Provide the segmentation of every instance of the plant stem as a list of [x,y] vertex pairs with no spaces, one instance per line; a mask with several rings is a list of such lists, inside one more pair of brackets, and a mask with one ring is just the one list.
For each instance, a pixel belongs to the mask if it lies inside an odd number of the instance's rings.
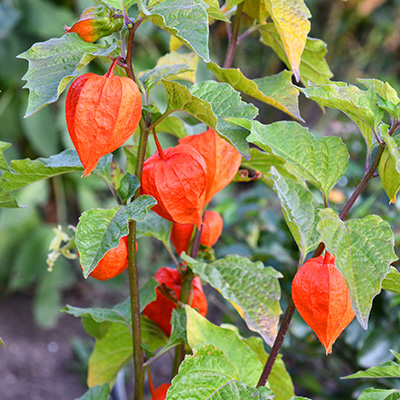
[[[143,400],[144,373],[144,356],[141,344],[141,333],[140,312],[139,293],[138,276],[136,252],[136,221],[129,221],[128,250],[128,262],[129,282],[131,305],[132,325],[133,357],[135,372],[134,400]],[[142,176],[143,166],[148,138],[149,132],[145,127],[143,119],[140,120],[140,134],[137,157],[135,174],[140,181]],[[139,197],[140,193],[138,190],[135,194],[134,199]]]
[[135,81],[136,82],[135,76],[132,63],[132,58],[134,42],[134,35],[137,29],[143,21],[145,19],[141,18],[133,25],[133,26],[129,31],[128,43],[127,50],[126,58],[127,70],[128,77]]
[[381,144],[379,147],[373,163],[370,168],[366,172],[355,190],[347,202],[339,215],[340,219],[343,220],[354,203],[367,183],[373,176],[379,164],[380,159],[386,145],[387,144]]
[[[295,306],[291,297],[289,303],[284,315],[276,338],[273,345],[268,359],[265,365],[257,386],[263,386],[267,383],[268,378],[281,347],[295,310]],[[361,193],[368,181],[372,179],[379,164],[380,159],[386,144],[382,143],[379,147],[373,163],[369,169],[365,173],[359,184],[343,208],[339,216],[341,220],[343,220]],[[321,255],[325,247],[324,243],[320,243],[318,247],[314,253],[313,258]],[[396,128],[397,130],[397,125],[393,124],[390,131],[392,134]]]
[[238,36],[240,25],[240,21],[244,4],[243,1],[240,5],[239,3],[237,10],[231,38],[230,39],[226,56],[224,64],[224,68],[230,68],[232,64],[236,48],[239,42],[238,40]]
[[[188,267],[187,267],[183,282],[181,291],[180,302],[184,304],[188,304],[190,299],[190,295],[192,291],[192,282],[194,275],[192,270]],[[179,367],[183,360],[185,355],[185,344],[178,345],[175,350],[175,354],[174,361],[173,365],[172,378],[178,374]],[[202,227],[200,230],[196,228],[196,233],[193,242],[191,254],[191,258],[197,258],[199,249]]]

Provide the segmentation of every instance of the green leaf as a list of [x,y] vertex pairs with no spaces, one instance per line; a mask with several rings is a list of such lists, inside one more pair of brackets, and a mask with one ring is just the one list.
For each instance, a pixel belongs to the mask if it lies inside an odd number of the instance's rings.
[[[287,371],[281,355],[278,355],[278,357],[275,361],[268,379],[268,383],[275,396],[273,400],[286,400],[294,396],[294,386],[291,377]],[[268,359],[269,355],[265,352],[263,342],[261,338],[252,336],[243,340],[256,354],[262,364],[265,365]]]
[[[98,323],[109,322],[128,324],[131,322],[131,311],[130,298],[128,297],[125,301],[112,308],[100,308],[96,307],[92,308],[81,308],[68,305],[59,311],[78,317],[89,317]],[[156,299],[156,292],[155,290],[159,283],[152,277],[139,291],[140,311],[141,313],[148,304]]]
[[292,74],[288,71],[283,71],[278,74],[258,79],[253,80],[246,78],[240,70],[232,68],[229,69],[221,68],[216,64],[211,62],[208,67],[217,77],[221,81],[230,84],[233,88],[274,107],[286,113],[296,119],[304,122],[300,114],[298,107],[298,98],[299,92],[297,88],[292,84],[291,79]]
[[277,334],[277,328],[281,311],[279,304],[280,294],[280,289],[278,279],[283,276],[271,267],[265,268],[261,262],[252,263],[248,258],[235,255],[230,255],[222,259],[209,264],[202,263],[183,255],[183,259],[190,264],[194,272],[199,275],[202,279],[220,292],[224,298],[231,302],[234,307],[245,321],[250,329],[260,334],[271,347]]
[[349,287],[353,310],[362,328],[367,329],[369,315],[373,299],[381,290],[382,281],[390,269],[390,264],[398,258],[394,252],[394,237],[389,224],[380,217],[375,215],[369,215],[361,219],[341,221],[332,209],[324,209],[319,211],[320,221],[317,228],[321,235],[321,241],[325,243],[326,249],[336,257],[336,266],[344,277]]
[[387,82],[383,83],[382,81],[375,79],[356,79],[361,83],[368,88],[374,89],[378,95],[378,106],[382,108],[388,112],[395,117],[398,118],[400,117],[400,110],[398,107],[400,103],[400,100],[395,89]]
[[109,399],[109,395],[110,391],[109,386],[106,382],[104,385],[100,386],[97,385],[91,388],[82,396],[74,400],[105,400]]
[[[347,167],[349,155],[346,147],[340,138],[336,137],[324,137],[317,139],[304,127],[295,122],[283,121],[278,122],[268,125],[264,125],[257,121],[251,123],[251,134],[247,137],[247,141],[255,144],[268,153],[278,156],[286,160],[290,167],[288,171],[305,180],[309,181],[318,187],[326,198],[339,179],[344,175]],[[236,120],[246,127],[250,126],[249,121]]]
[[[153,276],[149,281],[147,281],[145,285],[139,290],[139,294],[140,312],[142,312],[147,305],[151,302],[156,300],[156,288],[157,288],[159,284]],[[130,306],[129,309],[130,311]]]
[[[96,330],[102,333],[95,336],[96,340],[95,346],[89,360],[88,385],[90,387],[107,383],[112,387],[119,370],[125,366],[132,358],[132,336],[128,325],[114,322],[105,322],[101,323],[95,323]],[[154,351],[165,344],[167,340],[166,336],[156,324],[144,317],[141,317],[142,335],[142,344],[147,345],[150,351]],[[89,331],[85,323],[85,328],[89,334],[94,334],[93,325]],[[94,320],[89,317],[90,322]]]
[[271,167],[274,166],[279,173],[284,177],[289,178],[293,180],[297,180],[296,176],[290,173],[286,167],[286,160],[273,154],[265,152],[257,148],[250,148],[250,161],[244,160],[242,162],[242,167],[252,169],[256,171],[262,172],[264,176],[263,180],[266,184],[271,185],[271,181],[269,178]]
[[[257,108],[252,105],[242,101],[239,92],[235,91],[231,86],[225,83],[220,83],[213,81],[206,81],[200,84],[193,85],[190,90],[193,95],[210,103],[214,114],[217,119],[217,123],[215,127],[207,124],[225,138],[247,159],[249,158],[249,150],[246,138],[248,131],[238,126],[233,125],[224,120],[229,117],[236,118],[243,118],[251,120],[257,116],[258,112]],[[202,118],[201,121],[207,123]]]
[[265,0],[245,0],[244,3],[243,12],[245,13],[254,19],[260,24],[264,24],[266,20],[269,15],[269,13],[267,9],[266,2]]
[[229,84],[209,81],[194,85],[189,89],[182,85],[176,82],[163,81],[166,91],[168,106],[164,114],[167,115],[175,111],[184,111],[192,115],[219,133],[235,146],[237,150],[247,158],[249,157],[248,143],[246,142],[247,130],[224,121],[225,117],[245,118],[252,119],[257,115],[257,109],[253,106],[242,101],[239,93],[232,88]]
[[145,87],[146,87],[148,92],[154,87],[160,83],[162,79],[172,79],[179,78],[178,74],[183,74],[181,79],[184,79],[184,73],[188,72],[193,70],[185,64],[177,64],[175,65],[167,65],[157,66],[154,68],[145,72],[144,74],[140,76],[140,80]]
[[171,321],[172,329],[171,334],[169,338],[168,343],[157,352],[157,357],[159,357],[178,345],[182,344],[187,342],[186,335],[186,313],[183,308],[179,308],[172,311],[172,316]]
[[211,344],[221,350],[231,365],[231,370],[235,370],[237,374],[237,379],[251,386],[255,386],[261,374],[263,367],[256,354],[238,337],[236,333],[229,329],[224,329],[213,324],[203,317],[197,312],[188,306],[185,306],[187,318],[187,334],[188,344],[193,347],[207,343]]
[[[18,208],[19,206],[15,198],[9,193],[0,187],[0,208]],[[1,180],[0,183],[1,185]]]
[[[123,0],[94,0],[94,3],[99,2],[108,6],[114,8],[121,10],[123,10]],[[124,0],[125,6],[126,11],[133,5],[137,3],[137,0]]]
[[[69,149],[48,158],[39,158],[35,160],[26,159],[22,160],[15,160],[11,161],[11,171],[3,174],[1,178],[1,186],[6,190],[12,191],[38,181],[59,175],[65,173],[83,171],[83,167],[75,150]],[[112,155],[108,154],[100,159],[98,164],[94,172],[103,176],[111,163]]]
[[208,40],[209,36],[208,17],[206,10],[207,5],[201,0],[166,0],[155,7],[151,10],[147,10],[144,5],[142,0],[139,0],[138,4],[140,10],[141,16],[149,20],[159,27],[165,30],[176,37],[181,40],[192,50],[206,62],[209,62],[209,57]]
[[2,338],[0,336],[0,346],[4,348],[5,348],[5,344]]
[[120,323],[126,325],[129,317],[129,314],[122,313],[117,307],[111,308],[100,308],[96,307],[92,308],[84,308],[76,307],[69,305],[67,305],[59,311],[72,315],[76,317],[91,317],[96,323],[109,322]]
[[167,344],[169,340],[165,334],[157,324],[151,320],[141,315],[142,341],[142,347],[143,345],[147,346],[149,351],[153,352],[160,348],[161,348]]
[[300,71],[299,71],[301,56],[305,47],[308,32],[310,31],[310,23],[307,19],[311,18],[311,14],[303,0],[265,0],[267,7],[267,9],[281,38],[288,59],[297,81],[300,81]]
[[252,399],[257,400],[268,400],[273,398],[273,394],[269,389],[262,387],[256,389],[245,384],[239,381],[239,376],[238,372],[221,350],[212,345],[207,343],[193,348],[193,355],[187,355],[181,365],[177,376],[173,379],[172,384],[167,394],[166,400],[180,400],[184,398],[196,400],[214,399],[229,400],[227,399],[244,400]]
[[106,334],[101,338],[96,340],[94,349],[90,357],[88,366],[89,368],[87,382],[89,387],[93,387],[96,385],[102,385],[107,382],[111,387],[116,379],[117,372],[132,359],[132,337],[128,326],[117,323],[110,323]]
[[129,234],[128,222],[133,220],[138,221],[142,221],[147,217],[148,209],[156,204],[156,200],[152,196],[145,195],[139,197],[127,206],[119,206],[112,209],[93,209],[82,214],[77,227],[76,239],[76,243],[80,256],[80,262],[83,269],[83,274],[86,279],[95,268],[98,263],[110,249],[117,247],[121,238]]
[[5,150],[11,146],[11,143],[0,141],[0,170],[9,171],[9,168],[5,158],[3,154],[4,150]]
[[400,378],[400,365],[393,361],[388,361],[388,362],[381,364],[377,366],[374,366],[364,371],[359,371],[353,374],[343,377],[342,379],[368,378]]
[[173,116],[169,116],[161,121],[156,127],[156,131],[159,132],[163,132],[168,133],[180,139],[188,135],[187,134],[185,123],[182,120],[177,117]]
[[378,169],[380,180],[385,191],[390,200],[389,204],[396,202],[396,196],[400,188],[400,136],[392,137],[388,135],[388,126],[384,124],[380,132],[381,136],[387,145],[383,151],[379,162]]
[[153,237],[161,241],[167,249],[171,250],[170,240],[170,236],[172,227],[172,222],[168,221],[161,217],[153,211],[149,210],[147,218],[143,221],[137,224],[137,238],[148,236]]
[[220,7],[218,0],[203,0],[207,5],[208,6],[206,10],[208,15],[211,20],[218,20],[222,21],[230,23],[229,22],[229,21],[221,10]]
[[382,282],[382,289],[384,289],[400,295],[400,273],[395,267],[391,266],[390,271],[385,277],[383,281]]
[[387,128],[387,126],[386,125],[384,130],[383,128],[380,133],[381,133],[382,138],[387,145],[388,150],[390,154],[393,158],[395,166],[395,168],[398,174],[400,174],[400,135],[393,136],[389,136]]
[[[327,45],[321,40],[307,37],[305,47],[301,56],[300,69],[299,67],[301,81],[305,86],[309,86],[311,83],[315,85],[320,85],[327,82],[333,75],[325,59],[327,51]],[[285,52],[284,46],[274,25],[270,23],[260,26],[261,42],[272,48],[281,60],[285,63],[288,68],[291,68],[291,66]]]
[[[395,389],[381,389],[370,388],[363,390],[363,391],[357,400],[386,400],[384,399],[398,400],[400,397],[400,391]],[[395,394],[397,393],[397,396],[393,397],[391,396]]]
[[136,191],[140,186],[140,182],[136,176],[129,173],[126,173],[122,179],[121,179],[118,190],[118,194],[119,194],[123,204],[127,204],[126,203],[129,199],[133,197]]
[[316,229],[316,208],[320,205],[309,190],[293,180],[285,178],[279,174],[275,167],[271,167],[270,178],[273,183],[272,187],[279,199],[286,222],[300,250],[300,264],[303,264],[305,257],[309,251],[315,249],[320,241],[320,237]]
[[376,130],[384,115],[383,110],[378,107],[376,93],[374,89],[362,90],[355,86],[342,82],[330,82],[329,84],[325,84],[317,87],[299,88],[306,97],[317,102],[318,104],[339,110],[343,112],[356,123],[364,137],[369,152],[372,146],[373,134],[372,130]]
[[27,117],[46,105],[55,102],[71,80],[78,75],[79,71],[96,57],[105,57],[112,53],[117,47],[117,42],[115,41],[109,46],[97,45],[85,42],[77,33],[69,33],[59,38],[51,39],[45,42],[36,43],[28,50],[16,57],[28,60],[29,64],[28,70],[22,79],[27,81],[24,87],[29,89],[29,94],[28,105],[25,117]]

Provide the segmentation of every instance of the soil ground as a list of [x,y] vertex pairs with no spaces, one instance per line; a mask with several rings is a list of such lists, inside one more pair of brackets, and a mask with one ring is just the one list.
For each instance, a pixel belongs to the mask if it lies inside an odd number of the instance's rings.
[[14,295],[0,300],[0,335],[5,343],[5,348],[0,348],[0,400],[72,400],[81,396],[87,391],[83,379],[76,370],[76,362],[71,347],[71,338],[75,336],[86,336],[79,319],[63,313],[55,329],[43,330],[34,323],[32,316],[32,298],[28,295]]

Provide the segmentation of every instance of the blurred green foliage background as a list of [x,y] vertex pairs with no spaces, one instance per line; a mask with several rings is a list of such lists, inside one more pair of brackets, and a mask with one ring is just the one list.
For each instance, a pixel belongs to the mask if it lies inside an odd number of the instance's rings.
[[[51,274],[45,264],[49,243],[54,236],[53,228],[60,224],[66,232],[68,224],[76,225],[81,212],[96,207],[108,207],[114,203],[104,183],[94,176],[82,180],[78,174],[68,174],[29,186],[14,194],[25,209],[0,209],[0,294],[5,297],[23,291],[33,294],[33,311],[37,323],[44,328],[56,326],[64,294],[79,287],[81,291],[100,284],[90,279],[84,282],[77,262],[60,258]],[[5,153],[8,162],[13,159],[47,157],[72,146],[67,133],[64,115],[64,97],[27,119],[23,119],[29,91],[22,89],[27,62],[15,57],[34,43],[63,35],[64,25],[72,25],[83,9],[92,3],[88,0],[1,0],[0,8],[0,140],[14,144]],[[284,343],[283,355],[297,389],[296,393],[319,399],[351,399],[365,387],[365,381],[339,381],[339,377],[390,359],[389,349],[399,350],[400,297],[383,291],[375,300],[368,331],[364,331],[354,321],[334,346],[333,355],[325,358],[324,349],[297,313]],[[393,87],[400,88],[400,0],[305,0],[312,13],[310,36],[322,39],[328,44],[327,60],[334,74],[334,79],[356,84],[356,78],[376,78],[389,81]],[[283,219],[278,202],[273,192],[262,182],[232,184],[215,198],[211,207],[223,215],[225,232],[215,247],[217,258],[234,252],[272,266],[284,274],[282,281],[282,309],[289,298],[291,281],[297,268],[298,252]],[[327,109],[325,114],[318,106],[302,97],[301,114],[315,135],[338,135],[348,145],[351,158],[346,176],[339,182],[332,205],[338,210],[356,186],[364,170],[365,150],[363,141],[355,125],[339,112]],[[260,43],[257,34],[253,34],[238,47],[233,66],[238,67],[250,78],[261,77],[279,72],[285,67],[272,51]],[[396,252],[400,253],[400,230],[399,205],[390,205],[379,180],[375,179],[368,186],[351,213],[353,219],[371,213],[377,213],[390,222],[396,238]],[[153,67],[160,56],[168,52],[169,35],[150,24],[145,24],[137,31],[134,63],[138,71]],[[142,284],[160,267],[170,263],[160,244],[147,237],[138,242]],[[249,333],[233,308],[216,293],[209,291],[212,321],[238,323],[244,335]],[[210,48],[213,60],[222,65],[227,45],[227,35],[223,22],[211,26]],[[125,277],[119,277],[101,286],[121,300],[128,292]],[[287,118],[282,113],[266,105],[256,102],[260,110],[260,121],[269,122]],[[197,74],[199,82],[213,76],[202,63]],[[104,72],[106,67],[97,60],[83,71]],[[175,138],[164,135],[160,138],[164,144],[174,144]],[[368,386],[385,388],[386,382],[368,382]],[[116,159],[124,162],[123,153],[117,151]],[[101,299],[93,298],[93,304],[101,304]],[[399,388],[400,382],[389,381]]]

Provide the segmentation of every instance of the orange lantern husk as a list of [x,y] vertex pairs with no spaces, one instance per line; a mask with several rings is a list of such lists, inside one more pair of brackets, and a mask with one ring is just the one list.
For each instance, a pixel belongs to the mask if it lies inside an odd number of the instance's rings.
[[345,280],[335,265],[335,257],[326,251],[325,256],[321,256],[309,260],[300,267],[293,280],[292,285],[292,291],[293,301],[297,309],[301,316],[307,324],[316,334],[318,338],[325,348],[327,355],[331,353],[333,344],[341,333],[353,319],[355,315],[352,309],[349,290]]
[[200,227],[203,208],[207,184],[207,168],[204,159],[193,147],[183,144],[178,145],[164,150],[160,150],[146,160],[143,167],[141,193],[151,195],[156,199],[158,204],[152,208],[160,216],[170,221],[182,224],[193,223]]
[[193,147],[204,157],[207,167],[207,191],[205,200],[205,204],[208,204],[214,196],[217,193],[229,184],[237,173],[241,163],[241,155],[232,145],[222,138],[213,130],[210,129],[198,135],[187,136],[179,140],[179,143],[189,145]]
[[107,75],[101,76],[91,73],[84,74],[73,82],[68,92],[66,100],[66,119],[69,134],[85,170],[83,176],[87,176],[93,171],[101,157],[116,150],[126,142],[135,130],[141,117],[142,105],[140,92],[135,82],[131,79],[112,75],[117,59],[115,59]]
[[[178,307],[174,302],[163,295],[158,288],[156,289],[157,295],[156,300],[148,304],[143,311],[143,314],[150,319],[157,323],[168,337],[171,333],[171,323],[172,311]],[[178,300],[180,300],[182,285],[181,275],[177,269],[166,267],[162,267],[157,272],[154,277],[157,281],[160,284],[164,283],[168,288],[174,291]],[[205,316],[207,312],[207,301],[203,291],[201,282],[199,277],[195,277],[192,282],[192,290],[189,296],[189,305],[193,308],[197,308],[199,312],[202,316]]]

